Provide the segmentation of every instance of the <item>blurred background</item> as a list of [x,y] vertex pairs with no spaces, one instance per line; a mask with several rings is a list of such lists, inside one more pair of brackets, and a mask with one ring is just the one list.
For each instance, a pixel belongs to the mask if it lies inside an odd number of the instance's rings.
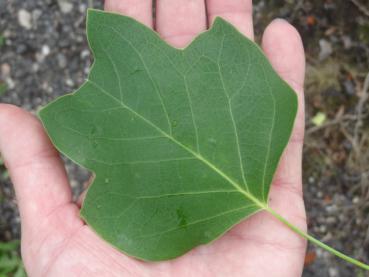
[[[304,192],[310,233],[324,242],[369,264],[369,0],[345,0],[341,1],[327,0],[254,0],[254,16],[256,37],[259,42],[263,30],[272,19],[279,17],[286,19],[298,29],[303,39],[307,57],[306,92],[306,135],[304,153]],[[15,104],[33,112],[56,97],[76,89],[85,80],[92,58],[85,38],[85,16],[87,7],[102,8],[103,0],[0,0],[0,102]],[[19,254],[20,222],[12,185],[0,158],[0,276],[25,276]],[[304,277],[369,276],[363,272],[313,246],[309,246],[305,261]],[[76,196],[82,191],[89,177],[89,173],[66,160],[66,167]]]

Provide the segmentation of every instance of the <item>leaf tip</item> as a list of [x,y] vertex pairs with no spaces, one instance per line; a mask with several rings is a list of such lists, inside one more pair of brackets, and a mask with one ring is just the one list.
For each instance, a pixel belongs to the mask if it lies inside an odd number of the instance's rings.
[[216,16],[214,20],[213,25],[212,24],[211,29],[216,30],[222,28],[226,22],[222,17],[218,16]]

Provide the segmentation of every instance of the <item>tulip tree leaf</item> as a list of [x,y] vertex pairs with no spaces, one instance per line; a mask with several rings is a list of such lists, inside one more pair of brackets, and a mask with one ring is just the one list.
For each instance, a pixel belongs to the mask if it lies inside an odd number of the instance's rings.
[[181,255],[198,245],[211,242],[242,220],[267,207],[269,189],[281,155],[289,140],[297,109],[297,95],[276,73],[258,46],[240,33],[230,24],[219,17],[209,30],[201,34],[185,49],[177,49],[168,45],[153,31],[129,17],[93,10],[89,10],[87,24],[88,38],[95,60],[87,81],[74,93],[59,98],[40,111],[40,117],[52,141],[59,150],[75,162],[94,172],[96,177],[88,192],[80,215],[101,237],[125,253],[146,260],[165,260]]

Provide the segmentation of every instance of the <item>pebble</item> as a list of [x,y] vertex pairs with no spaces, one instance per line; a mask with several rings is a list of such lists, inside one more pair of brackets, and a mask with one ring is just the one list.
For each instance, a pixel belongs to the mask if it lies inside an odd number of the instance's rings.
[[50,53],[50,47],[47,45],[43,45],[41,49],[41,52],[45,57],[49,55]]
[[7,63],[5,63],[1,65],[1,76],[4,78],[6,78],[10,76],[11,69],[9,64]]
[[87,9],[87,5],[83,3],[82,2],[79,6],[79,12],[83,14],[85,13]]
[[27,50],[27,46],[24,44],[17,44],[16,47],[15,52],[18,54],[22,54],[26,52]]
[[327,231],[327,227],[325,225],[321,225],[319,228],[320,233],[325,233]]
[[354,83],[350,80],[345,80],[343,83],[344,89],[345,87],[345,92],[350,96],[352,96],[356,94],[356,89]]
[[7,86],[9,89],[13,89],[15,87],[15,83],[13,79],[9,77],[5,79]]
[[68,77],[65,81],[66,85],[70,87],[73,87],[75,85],[73,80],[69,78]]
[[339,275],[338,270],[335,268],[330,267],[328,271],[329,271],[328,274],[329,272],[329,277],[338,277]]
[[18,12],[18,21],[20,25],[24,28],[28,30],[32,28],[32,17],[30,13],[27,10],[21,9]]
[[320,248],[318,248],[317,247],[316,252],[318,258],[322,258],[323,257],[325,252]]
[[84,49],[81,53],[80,55],[82,59],[88,58],[90,55],[90,51],[88,49]]
[[76,180],[72,179],[71,181],[70,179],[70,184],[72,188],[73,189],[77,188],[79,185],[79,184]]
[[62,53],[58,53],[57,55],[57,59],[59,67],[61,68],[65,68],[67,65],[67,60],[64,54]]
[[62,13],[66,14],[71,12],[73,9],[73,4],[67,0],[58,0],[58,4],[60,9]]
[[32,71],[34,72],[38,72],[39,68],[39,64],[37,63],[33,63],[32,66]]
[[42,13],[42,11],[38,9],[36,9],[32,11],[32,18],[34,22],[38,22],[36,21],[41,17]]
[[345,49],[347,50],[352,48],[352,43],[353,45],[351,38],[349,36],[343,35],[342,37],[342,41]]
[[3,37],[8,38],[10,37],[12,33],[11,32],[10,30],[5,30],[2,34]]
[[333,214],[338,211],[338,207],[334,204],[333,205],[329,205],[325,207],[327,213],[332,214]]
[[320,51],[319,56],[319,60],[321,60],[321,61],[326,59],[333,53],[333,49],[331,43],[325,39],[320,39],[319,41]]
[[360,198],[357,196],[355,196],[352,201],[353,204],[358,204],[360,202]]

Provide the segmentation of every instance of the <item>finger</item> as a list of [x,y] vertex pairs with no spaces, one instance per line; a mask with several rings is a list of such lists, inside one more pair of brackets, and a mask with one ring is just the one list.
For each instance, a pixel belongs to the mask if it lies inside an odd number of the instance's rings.
[[274,68],[277,72],[297,93],[299,106],[298,113],[291,139],[292,142],[302,146],[304,131],[304,101],[303,88],[305,72],[305,60],[304,51],[301,38],[296,29],[286,21],[281,19],[276,19],[267,28],[264,33],[262,43],[263,50]]
[[[303,87],[305,71],[305,61],[303,45],[300,36],[294,27],[284,20],[277,19],[270,24],[265,31],[263,36],[262,45],[264,51],[277,73],[296,91],[298,98],[298,111],[293,131],[288,145],[282,157],[275,177],[273,183],[271,194],[271,204],[279,206],[280,209],[295,210],[296,216],[303,216],[301,171],[303,139],[304,133],[304,104]],[[296,209],[287,206],[292,204],[292,202],[296,203]],[[284,190],[278,194],[277,190]],[[286,202],[286,197],[290,200]],[[296,199],[296,201],[291,200]]]
[[104,10],[119,13],[132,17],[144,24],[150,27],[154,26],[153,25],[152,12],[152,0],[123,0],[125,1],[119,0],[105,0]]
[[204,0],[181,0],[177,1],[169,0],[157,0],[156,9],[156,29],[163,39],[175,47],[184,47],[200,32],[204,31],[206,28],[206,17],[205,4]]
[[238,30],[246,36],[253,40],[254,38],[253,26],[252,13],[252,0],[234,0],[230,1],[218,0],[206,0],[208,17],[210,26],[217,16],[219,16],[233,24]]
[[14,185],[19,206],[23,227],[26,226],[30,227],[38,225],[41,219],[51,214],[59,208],[72,203],[72,196],[65,170],[60,158],[43,129],[39,121],[29,113],[11,105],[0,104],[0,151],[4,159]]

